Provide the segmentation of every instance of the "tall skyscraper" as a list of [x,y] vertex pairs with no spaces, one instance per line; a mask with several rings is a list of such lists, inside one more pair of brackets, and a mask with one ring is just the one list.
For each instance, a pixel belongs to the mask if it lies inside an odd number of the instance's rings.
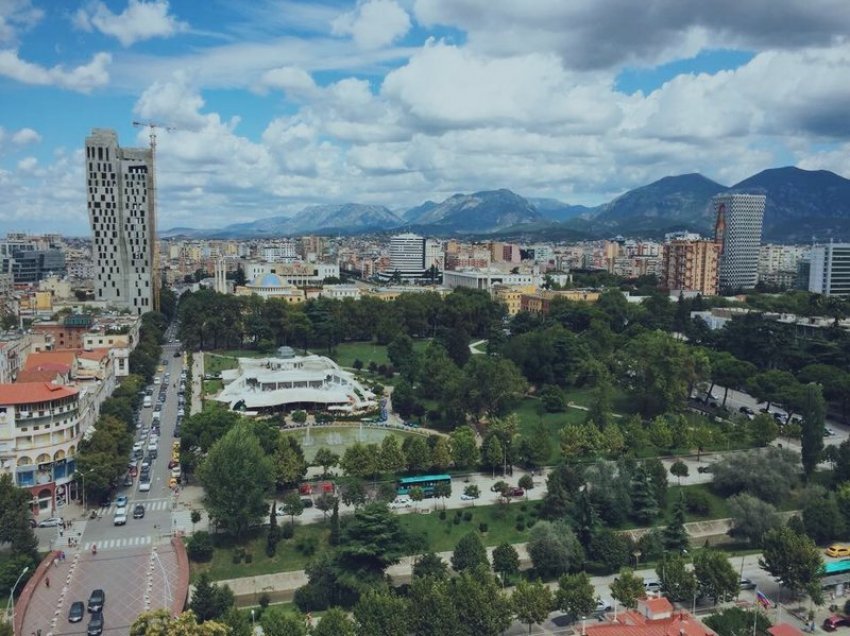
[[812,248],[808,290],[815,293],[839,296],[850,296],[850,243],[831,243],[817,246]]
[[663,248],[661,286],[667,290],[676,291],[689,291],[698,292],[705,296],[716,295],[718,290],[718,255],[720,247],[716,242],[708,240],[689,240],[674,240],[665,244]]
[[722,291],[736,291],[742,289],[752,289],[757,284],[759,253],[765,204],[765,195],[741,194],[724,194],[713,197],[713,202],[716,219],[715,230],[715,241],[720,245],[719,270],[719,284]]
[[153,196],[153,159],[151,150],[146,148],[120,148],[116,132],[108,129],[94,129],[86,139],[86,167],[89,216],[93,234],[93,257],[96,272],[95,283],[96,299],[118,308],[126,308],[137,315],[154,310],[155,279],[155,241],[156,223]]
[[391,277],[397,272],[402,279],[413,279],[422,277],[425,270],[425,248],[426,242],[423,237],[412,233],[405,233],[391,237],[389,249],[390,263],[389,271],[385,271],[386,277]]

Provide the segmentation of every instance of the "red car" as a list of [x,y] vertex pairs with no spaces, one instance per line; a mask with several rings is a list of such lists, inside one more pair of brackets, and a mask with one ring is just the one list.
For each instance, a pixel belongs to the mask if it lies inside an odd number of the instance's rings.
[[506,496],[513,497],[520,497],[525,494],[523,488],[513,487],[507,490]]
[[845,616],[833,615],[824,620],[822,627],[826,631],[836,631],[838,627],[844,626],[846,627],[850,627],[850,616]]

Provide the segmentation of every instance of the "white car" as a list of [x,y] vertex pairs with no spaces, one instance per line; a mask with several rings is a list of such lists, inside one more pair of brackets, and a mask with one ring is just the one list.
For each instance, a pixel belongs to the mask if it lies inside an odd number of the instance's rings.
[[404,508],[408,508],[412,506],[412,501],[408,498],[398,498],[390,504],[390,508],[395,509]]
[[139,485],[139,491],[144,492],[150,491],[151,485],[149,481],[145,481],[147,482],[140,482]]
[[464,493],[460,495],[460,499],[463,501],[467,501],[474,500],[478,498],[478,496],[471,495],[469,494]]
[[662,591],[662,585],[660,581],[656,580],[644,580],[644,588],[646,592],[658,593]]
[[611,601],[598,597],[596,600],[596,612],[607,612],[612,610],[613,608]]
[[114,515],[113,522],[115,526],[125,525],[127,520],[127,510],[124,506],[116,508]]

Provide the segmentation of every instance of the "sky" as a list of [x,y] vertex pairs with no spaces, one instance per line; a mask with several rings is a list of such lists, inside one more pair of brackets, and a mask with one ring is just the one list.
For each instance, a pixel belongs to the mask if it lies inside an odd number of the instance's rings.
[[83,156],[84,139],[92,128],[115,128],[122,146],[146,146],[149,132],[132,121],[162,123],[157,139],[158,226],[208,228],[296,212],[309,204],[354,202],[385,205],[395,211],[458,193],[507,187],[522,195],[594,205],[664,176],[698,172],[728,186],[766,168],[790,165],[850,175],[850,6],[846,0],[369,0],[358,1],[219,0],[0,0],[0,230],[88,235]]

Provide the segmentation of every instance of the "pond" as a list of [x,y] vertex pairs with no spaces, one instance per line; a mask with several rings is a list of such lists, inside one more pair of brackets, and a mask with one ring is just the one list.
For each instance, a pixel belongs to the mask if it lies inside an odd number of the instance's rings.
[[359,441],[364,444],[376,443],[380,444],[387,435],[396,435],[399,439],[399,443],[403,442],[404,437],[415,434],[389,428],[364,427],[360,428],[358,424],[351,426],[316,426],[289,430],[285,430],[285,434],[294,436],[302,447],[307,461],[312,461],[318,449],[324,447],[341,456],[348,447]]

